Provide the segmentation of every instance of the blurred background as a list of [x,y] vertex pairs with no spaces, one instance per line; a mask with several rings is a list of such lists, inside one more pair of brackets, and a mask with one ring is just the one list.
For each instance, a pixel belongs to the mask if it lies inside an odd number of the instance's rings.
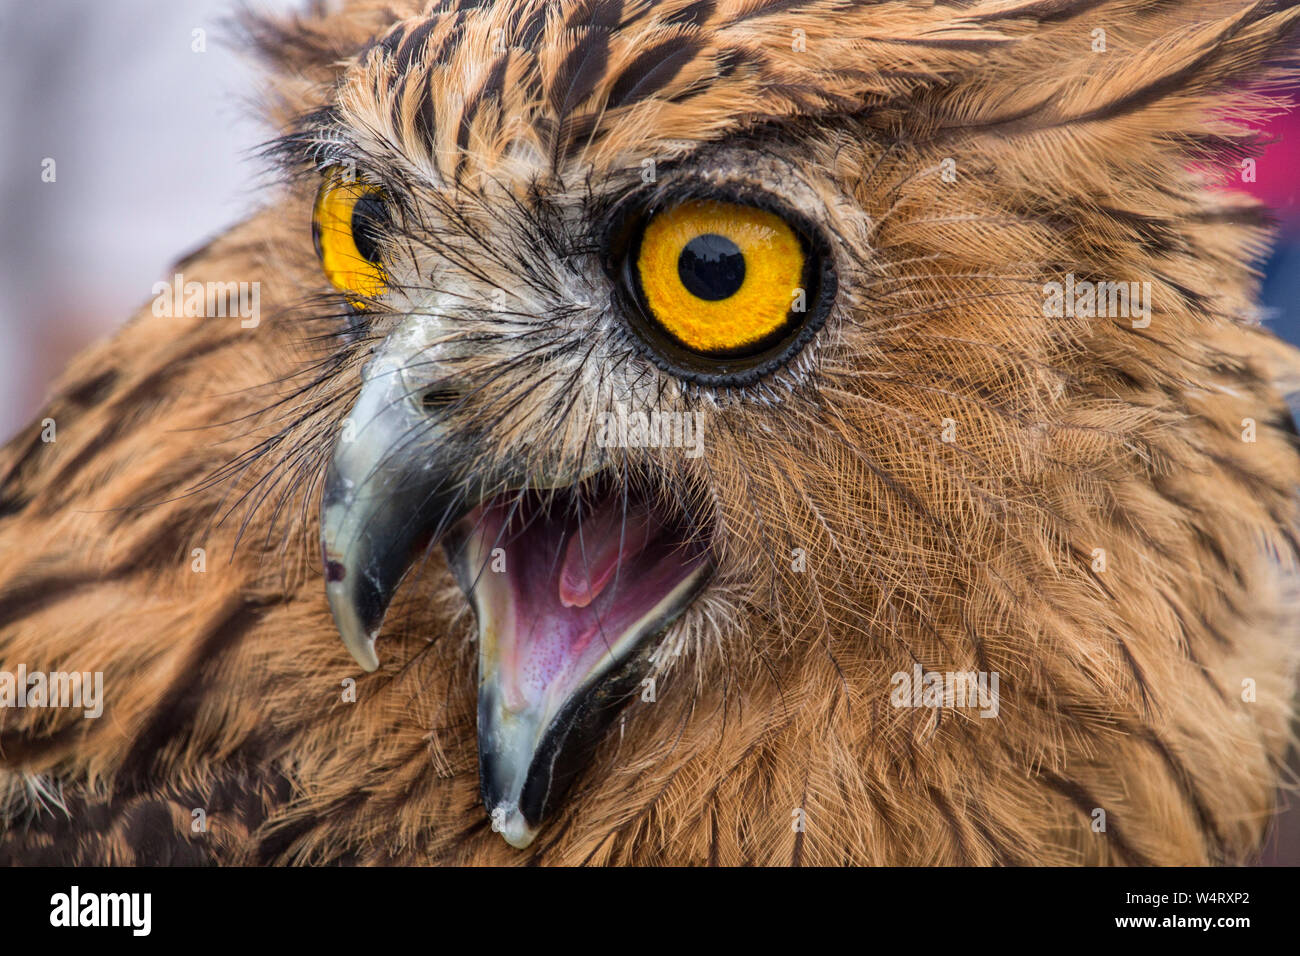
[[[234,0],[0,0],[0,247],[0,441],[5,441],[40,407],[52,379],[76,352],[111,331],[150,298],[153,283],[169,275],[169,264],[247,214],[255,206],[262,167],[251,153],[271,132],[256,120],[257,77],[254,64],[240,51]],[[286,10],[303,4],[286,0],[244,0],[254,10]],[[54,160],[54,183],[41,179],[46,159]]]
[[[151,297],[152,283],[170,276],[169,265],[254,209],[264,170],[253,151],[272,134],[255,119],[258,83],[255,65],[244,58],[232,18],[237,0],[0,0],[0,191],[0,442],[5,441],[38,410],[54,377],[86,344],[104,337]],[[1276,119],[1268,129],[1276,142],[1258,164],[1256,183],[1240,185],[1274,206],[1282,226],[1281,241],[1266,267],[1267,324],[1300,345],[1300,112]],[[1291,812],[1265,859],[1270,862],[1300,863],[1300,813]],[[306,0],[243,0],[245,7],[275,11],[297,8]],[[41,179],[47,159],[54,159],[54,183]]]

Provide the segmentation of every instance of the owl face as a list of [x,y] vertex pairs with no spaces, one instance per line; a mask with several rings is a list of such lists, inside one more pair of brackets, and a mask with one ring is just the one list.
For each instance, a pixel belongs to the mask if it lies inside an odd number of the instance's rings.
[[[1077,119],[1098,135],[1157,92],[1106,85],[1089,50],[1072,47],[1071,23],[1036,24],[1033,10],[823,2],[519,2],[435,4],[397,23],[353,54],[326,97],[285,141],[311,202],[321,289],[342,313],[323,401],[335,438],[320,508],[328,598],[344,642],[366,670],[379,666],[374,644],[399,587],[438,545],[477,622],[479,775],[485,807],[509,843],[526,847],[606,738],[626,702],[671,692],[684,661],[694,664],[696,686],[743,686],[792,649],[817,644],[837,670],[842,656],[890,669],[1011,670],[1035,659],[1047,620],[1063,635],[1062,594],[1098,634],[1123,631],[1118,604],[1100,598],[1088,557],[1094,544],[1070,540],[1104,490],[1126,481],[1130,451],[1157,440],[1152,414],[1115,415],[1116,389],[1152,387],[1165,368],[1134,359],[1131,326],[1072,314],[1044,323],[1042,287],[1069,274],[1130,278],[1184,270],[1179,249],[1155,250],[1094,201],[1118,190],[1138,205],[1199,196],[1191,176],[1153,188],[1148,170],[1173,168],[1159,137],[1113,145],[1105,171],[1056,148]],[[913,739],[908,713],[880,712],[880,740]],[[1172,329],[1179,291],[1157,289],[1154,312]],[[1157,35],[1169,25],[1154,18],[1132,28]],[[638,708],[635,719],[655,726],[655,708]]]
[[[556,113],[556,94],[517,98],[504,76],[538,50],[493,53],[491,18],[476,33],[465,19],[459,45],[435,57],[436,18],[407,21],[358,60],[329,107],[293,138],[318,182],[311,231],[324,275],[346,303],[345,361],[360,389],[341,424],[324,489],[322,527],[327,594],[344,642],[364,669],[378,667],[374,640],[407,570],[439,542],[478,623],[480,780],[485,805],[509,843],[528,846],[629,697],[648,691],[709,626],[709,606],[754,590],[752,539],[755,508],[717,476],[744,474],[745,445],[725,437],[729,427],[751,434],[807,386],[822,340],[845,321],[854,275],[861,271],[867,217],[827,172],[801,168],[797,139],[789,131],[692,145],[647,110],[624,110],[619,123],[594,126]],[[580,24],[567,60],[610,54],[618,34],[598,21]],[[615,86],[673,82],[652,60],[633,58],[626,72],[601,79]],[[752,515],[734,531],[719,507],[722,499]],[[416,85],[427,91],[419,118],[401,116]],[[582,66],[569,66],[552,83],[583,83]],[[665,53],[691,49],[670,26]],[[420,30],[426,47],[408,49]]]
[[819,335],[837,311],[840,260],[821,191],[801,176],[793,162],[753,144],[567,183],[546,184],[546,166],[514,156],[509,177],[459,187],[439,179],[391,184],[360,163],[353,179],[335,157],[326,159],[313,224],[324,272],[350,304],[373,352],[361,365],[362,388],[337,444],[323,496],[323,535],[330,601],[345,642],[366,669],[376,668],[375,637],[398,583],[431,542],[440,542],[478,623],[480,772],[484,802],[507,841],[526,847],[623,704],[679,652],[690,625],[680,620],[718,571],[720,530],[708,470],[714,413],[736,403],[776,409],[809,373]]

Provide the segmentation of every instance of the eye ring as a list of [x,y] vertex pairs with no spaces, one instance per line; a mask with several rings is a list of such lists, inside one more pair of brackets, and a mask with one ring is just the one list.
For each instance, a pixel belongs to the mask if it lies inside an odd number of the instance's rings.
[[[824,325],[838,288],[829,246],[819,229],[764,191],[685,190],[649,204],[635,195],[616,207],[605,237],[605,269],[615,284],[614,298],[638,351],[662,370],[692,384],[711,386],[744,386],[775,373],[794,359]],[[743,334],[731,342],[706,325],[695,318],[665,323],[655,311],[655,295],[648,296],[642,274],[643,250],[647,230],[658,218],[690,204],[715,204],[737,210],[733,220],[772,224],[778,222],[797,242],[803,262],[798,274],[805,310],[798,314],[793,306],[778,320],[770,311],[757,320],[747,315],[727,320],[728,329],[739,326]],[[722,222],[731,237],[714,237],[698,248],[714,259],[706,283],[690,290],[695,300],[692,307],[703,312],[713,308],[710,297],[727,306],[728,293],[741,288],[750,262],[728,270],[725,255],[734,254],[736,243],[715,241],[738,236]],[[690,231],[682,232],[666,257],[656,251],[660,284],[673,284],[665,263],[673,259],[671,250],[681,247],[676,269],[683,287],[700,277],[686,275],[689,242],[680,242]],[[662,301],[692,302],[685,289],[675,289],[672,295],[658,297]],[[735,298],[737,304],[764,302],[751,296]],[[726,311],[714,308],[713,315],[727,315]],[[760,278],[765,263],[758,261]],[[780,278],[774,285],[783,289]]]
[[334,287],[348,296],[349,304],[358,309],[365,309],[365,299],[373,299],[383,294],[388,286],[388,274],[381,257],[383,235],[390,222],[387,198],[381,187],[345,174],[340,167],[332,167],[326,173],[313,206],[312,227],[313,242],[326,277]]

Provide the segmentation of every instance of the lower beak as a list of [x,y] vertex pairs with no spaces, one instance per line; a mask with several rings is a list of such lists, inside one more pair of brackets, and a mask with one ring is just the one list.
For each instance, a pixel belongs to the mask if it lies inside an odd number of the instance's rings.
[[[460,585],[472,601],[478,624],[479,648],[478,718],[480,788],[494,828],[511,845],[521,849],[531,844],[543,820],[552,814],[622,708],[632,698],[651,667],[655,641],[693,599],[713,569],[703,558],[687,568],[673,586],[631,620],[615,612],[608,614],[607,626],[585,653],[547,639],[565,628],[565,614],[556,610],[526,612],[525,599],[505,576],[486,570],[492,561],[485,549],[494,542],[491,520],[480,517],[479,528],[447,546],[449,561]],[[635,589],[634,582],[614,583],[611,598]]]

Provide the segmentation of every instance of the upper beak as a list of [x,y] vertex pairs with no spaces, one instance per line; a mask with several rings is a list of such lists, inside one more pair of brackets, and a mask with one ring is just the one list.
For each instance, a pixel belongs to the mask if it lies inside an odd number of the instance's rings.
[[476,504],[474,489],[457,478],[453,459],[457,449],[437,421],[421,407],[422,395],[409,387],[400,363],[381,355],[367,369],[361,394],[342,430],[324,484],[322,507],[322,537],[327,599],[345,645],[362,669],[373,672],[379,665],[374,643],[392,596],[415,556]]

